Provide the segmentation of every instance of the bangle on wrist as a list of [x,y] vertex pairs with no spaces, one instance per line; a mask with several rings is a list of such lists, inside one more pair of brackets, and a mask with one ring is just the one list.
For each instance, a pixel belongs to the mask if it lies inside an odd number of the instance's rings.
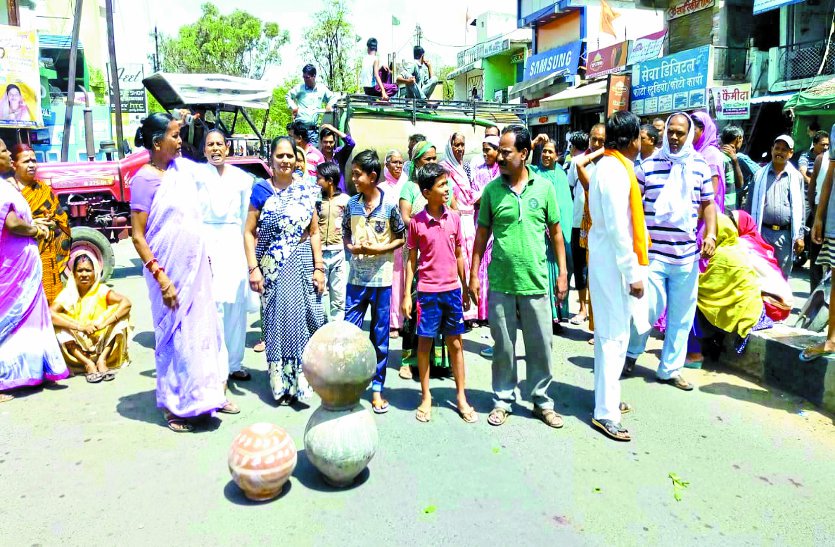
[[249,268],[249,272],[250,274],[254,272],[256,269],[260,269],[260,265],[256,265],[256,266]]
[[150,270],[152,265],[158,262],[156,258],[153,258],[144,264],[144,267]]
[[317,271],[321,271],[319,272],[325,273],[325,269],[322,267],[316,267],[314,268],[314,272]]
[[165,269],[160,266],[152,272],[152,277],[153,275],[154,279],[159,280],[159,274],[165,272]]

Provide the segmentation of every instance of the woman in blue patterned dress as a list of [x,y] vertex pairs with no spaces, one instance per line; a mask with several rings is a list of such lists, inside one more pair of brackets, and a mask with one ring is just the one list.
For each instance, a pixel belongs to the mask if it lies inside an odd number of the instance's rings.
[[271,164],[273,175],[270,180],[260,180],[253,186],[244,236],[251,289],[263,294],[263,327],[271,388],[278,405],[288,405],[311,395],[311,390],[303,375],[301,357],[305,346],[314,332],[324,324],[324,314],[321,302],[321,296],[325,285],[324,268],[315,202],[320,199],[320,190],[318,186],[294,174],[296,159],[296,145],[290,137],[279,137],[273,140],[271,148]]

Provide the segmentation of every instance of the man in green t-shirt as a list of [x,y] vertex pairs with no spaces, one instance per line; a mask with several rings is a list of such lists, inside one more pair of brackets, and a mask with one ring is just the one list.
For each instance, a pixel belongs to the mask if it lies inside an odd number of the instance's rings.
[[[566,297],[568,283],[563,234],[559,225],[560,216],[554,186],[526,167],[532,148],[530,133],[522,126],[515,125],[504,128],[500,139],[498,155],[501,176],[488,183],[482,194],[472,260],[469,287],[471,298],[477,303],[484,296],[488,296],[488,318],[495,345],[492,363],[495,406],[487,421],[492,425],[503,425],[511,411],[517,383],[515,346],[518,323],[522,328],[526,354],[527,376],[534,408],[534,415],[551,427],[561,428],[564,420],[554,409],[554,401],[546,394],[551,381],[551,311],[548,293],[548,275],[546,249],[542,237],[547,230],[559,267],[556,292],[560,301]],[[488,267],[489,295],[482,295],[478,274],[487,243],[492,233],[493,237],[492,259]]]

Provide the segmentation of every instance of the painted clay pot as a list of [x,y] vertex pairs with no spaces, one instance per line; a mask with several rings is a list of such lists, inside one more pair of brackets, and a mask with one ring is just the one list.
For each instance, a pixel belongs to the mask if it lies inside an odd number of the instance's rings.
[[333,486],[342,487],[349,486],[366,467],[376,452],[379,440],[376,424],[370,412],[357,403],[353,408],[336,410],[319,407],[312,415],[307,425],[304,438],[306,455],[311,463],[322,473],[326,481]]
[[323,406],[330,409],[352,409],[358,402],[360,397],[367,387],[376,370],[376,354],[367,334],[351,323],[344,321],[334,321],[317,330],[305,347],[302,358],[304,375],[310,385],[321,398]]
[[256,423],[240,432],[231,445],[228,458],[228,465],[232,478],[248,498],[255,501],[264,501],[272,499],[279,495],[297,464],[297,451],[293,440],[283,428],[269,423]]

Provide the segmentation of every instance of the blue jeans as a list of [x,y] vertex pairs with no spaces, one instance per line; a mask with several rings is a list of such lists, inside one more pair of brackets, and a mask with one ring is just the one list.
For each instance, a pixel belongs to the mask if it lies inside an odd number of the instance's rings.
[[[659,379],[668,379],[678,376],[686,358],[688,339],[695,315],[698,284],[698,262],[687,265],[673,265],[653,259],[649,265],[647,294],[649,299],[649,323],[654,325],[666,306],[667,312],[667,325],[661,358],[656,374]],[[628,357],[636,358],[643,353],[650,333],[638,335],[633,325],[631,329],[629,346],[627,352]]]
[[372,391],[381,392],[385,381],[389,344],[389,331],[391,296],[391,287],[367,287],[348,283],[346,292],[345,311],[345,320],[361,328],[363,324],[365,313],[370,304],[371,311],[370,340],[375,349],[377,360],[377,367],[375,375],[372,381]]

